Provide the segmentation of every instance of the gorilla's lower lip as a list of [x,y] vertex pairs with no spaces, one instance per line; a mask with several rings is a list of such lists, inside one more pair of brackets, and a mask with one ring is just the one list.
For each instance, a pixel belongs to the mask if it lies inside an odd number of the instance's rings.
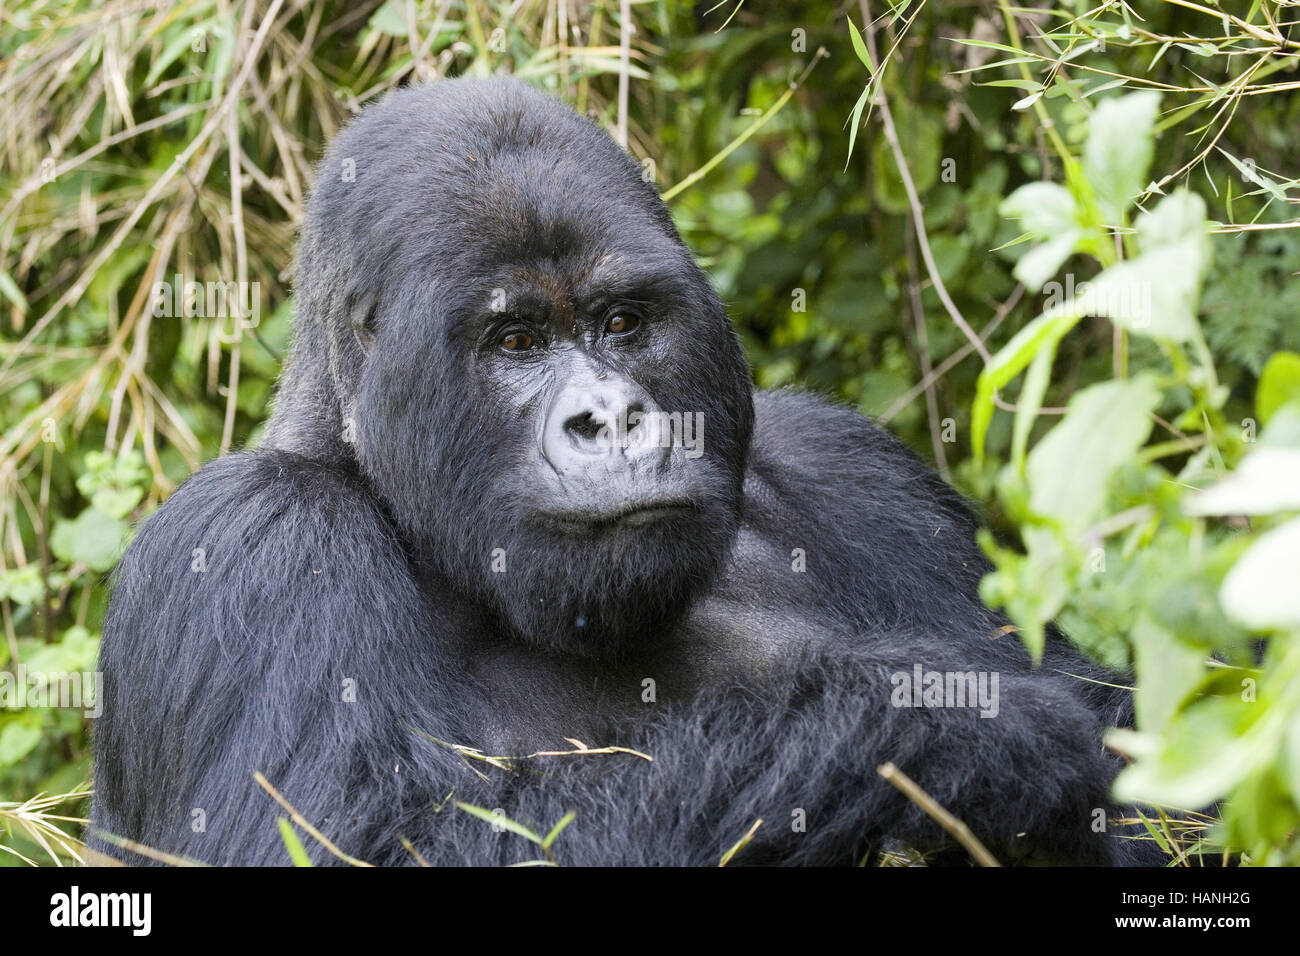
[[570,530],[591,530],[608,527],[641,527],[671,517],[698,510],[693,503],[683,500],[665,500],[640,502],[609,511],[569,512],[553,512],[543,516],[548,522]]
[[623,511],[602,523],[610,523],[631,526],[641,526],[668,517],[695,510],[693,505],[687,503],[670,502],[666,503],[655,503],[638,506]]

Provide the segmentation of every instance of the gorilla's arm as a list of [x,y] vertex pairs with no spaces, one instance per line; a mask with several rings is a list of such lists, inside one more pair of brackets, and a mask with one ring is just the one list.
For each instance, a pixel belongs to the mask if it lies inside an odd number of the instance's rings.
[[[881,650],[822,647],[763,687],[707,690],[689,707],[669,707],[619,742],[653,755],[653,764],[628,755],[533,758],[544,771],[502,794],[495,803],[516,820],[544,833],[569,809],[578,816],[553,847],[560,864],[712,865],[761,818],[752,843],[737,857],[737,863],[853,864],[890,841],[929,850],[950,842],[941,829],[876,772],[879,765],[891,760],[962,821],[1005,863],[1033,853],[1038,860],[1078,864],[1120,863],[1136,846],[1090,830],[1094,808],[1110,809],[1105,787],[1115,768],[1098,745],[1098,721],[1064,684],[1037,675],[1003,673],[998,717],[982,719],[974,709],[901,709],[890,706],[891,673],[910,670],[914,660],[961,666],[941,640],[893,637]],[[437,839],[458,842],[457,856],[511,862],[534,858],[538,851],[511,834],[489,850],[489,827],[477,820],[449,818]]]
[[259,770],[290,802],[346,851],[365,858],[401,825],[403,812],[420,810],[446,795],[462,769],[458,759],[410,729],[437,725],[431,713],[440,680],[431,612],[416,589],[403,551],[371,496],[349,478],[291,454],[265,451],[213,461],[192,478],[146,523],[119,566],[100,664],[105,676],[104,713],[95,726],[97,793],[91,826],[160,849],[214,863],[288,863],[274,820],[286,815],[252,779]]

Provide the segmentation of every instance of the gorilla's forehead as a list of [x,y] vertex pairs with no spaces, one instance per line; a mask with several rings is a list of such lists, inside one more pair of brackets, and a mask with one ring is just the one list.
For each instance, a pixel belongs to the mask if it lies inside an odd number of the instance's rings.
[[640,166],[601,129],[550,98],[518,82],[446,81],[400,90],[368,108],[337,137],[322,166],[313,198],[317,213],[351,211],[363,223],[410,227],[431,226],[448,239],[506,243],[530,239],[556,246],[587,243],[604,233],[642,229],[674,233],[654,186],[642,180]]
[[305,233],[322,236],[361,273],[408,286],[425,281],[472,296],[487,287],[530,286],[562,303],[593,285],[634,288],[655,271],[680,274],[690,258],[652,184],[643,181],[639,166],[599,127],[522,83],[451,81],[400,90],[364,111],[335,141],[319,175]]

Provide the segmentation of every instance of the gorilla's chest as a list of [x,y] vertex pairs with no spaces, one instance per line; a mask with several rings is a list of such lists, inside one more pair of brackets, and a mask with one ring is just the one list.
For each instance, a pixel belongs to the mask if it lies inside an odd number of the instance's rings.
[[480,688],[481,704],[470,720],[479,738],[471,743],[494,754],[517,755],[545,749],[566,749],[571,738],[593,747],[626,743],[644,721],[652,721],[663,709],[686,706],[705,690],[725,686],[758,684],[792,645],[819,638],[819,628],[808,620],[783,610],[762,608],[732,600],[721,591],[698,602],[670,633],[649,638],[644,649],[634,649],[616,661],[577,659],[526,647],[509,638],[468,652],[464,662],[472,682]]

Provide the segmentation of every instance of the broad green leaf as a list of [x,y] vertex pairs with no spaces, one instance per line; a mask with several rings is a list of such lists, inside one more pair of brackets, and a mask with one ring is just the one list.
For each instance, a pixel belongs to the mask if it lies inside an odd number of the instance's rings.
[[1045,644],[1046,625],[1059,614],[1070,594],[1073,562],[1059,536],[1053,529],[1031,525],[1023,528],[1022,535],[1026,552],[1023,556],[1011,550],[981,545],[994,561],[997,571],[983,577],[980,587],[981,598],[991,606],[1002,606],[1020,629],[1018,636],[1036,662],[1040,661]]
[[1070,257],[1083,233],[1079,228],[1071,228],[1059,234],[1054,238],[1038,245],[1022,256],[1015,265],[1013,275],[1032,292],[1036,292],[1057,273],[1063,263]]
[[29,673],[41,672],[49,674],[82,672],[92,670],[98,654],[100,642],[98,637],[91,634],[83,627],[74,627],[68,629],[57,643],[39,645],[36,649],[24,651],[23,662]]
[[1089,131],[1083,154],[1083,171],[1094,191],[1104,221],[1112,225],[1122,222],[1126,210],[1135,198],[1142,193],[1154,152],[1154,126],[1159,107],[1159,94],[1152,91],[1138,91],[1101,102],[1089,120]]
[[1183,187],[1162,198],[1152,211],[1140,213],[1135,223],[1139,251],[1147,252],[1166,245],[1178,245],[1189,240],[1196,240],[1198,248],[1191,250],[1193,256],[1185,265],[1201,276],[1207,271],[1212,258],[1212,246],[1208,231],[1205,202],[1201,197]]
[[1126,381],[1105,382],[1079,391],[1070,400],[1066,416],[1035,447],[1027,459],[1026,472],[1030,488],[1030,507],[1035,513],[1058,520],[1064,527],[1080,530],[1095,521],[1106,502],[1108,482],[1116,469],[1131,458],[1147,439],[1152,426],[1150,415],[1162,397],[1159,387],[1145,375]]
[[123,521],[106,515],[93,507],[88,507],[73,521],[62,520],[56,523],[50,538],[51,549],[59,559],[69,563],[82,562],[94,571],[105,572],[112,568],[120,556],[127,528]]
[[1174,717],[1180,706],[1205,675],[1205,654],[1177,637],[1144,614],[1139,617],[1130,634],[1134,646],[1136,671],[1138,679],[1135,694],[1135,706],[1138,726],[1142,731],[1159,732]]
[[1162,738],[1152,734],[1116,730],[1106,734],[1107,743],[1139,759],[1120,774],[1114,785],[1114,797],[1123,802],[1149,802],[1181,807],[1204,807],[1228,793],[1251,773],[1275,761],[1286,727],[1286,709],[1245,702],[1236,697],[1215,697],[1195,704],[1172,721]]
[[0,597],[9,599],[21,605],[28,606],[36,604],[44,596],[45,586],[41,576],[40,565],[34,561],[25,565],[0,572]]
[[1076,293],[1076,307],[1081,314],[1102,316],[1133,333],[1183,343],[1194,336],[1200,280],[1189,271],[1187,254],[1174,247],[1162,247],[1135,259],[1118,263],[1105,270]]
[[1300,449],[1281,447],[1260,446],[1245,456],[1234,472],[1203,492],[1188,499],[1184,506],[1187,513],[1193,515],[1262,515],[1291,510],[1300,510]]
[[1261,536],[1228,572],[1220,592],[1220,602],[1228,616],[1242,625],[1255,630],[1300,630],[1300,578],[1300,518],[1296,518]]
[[1256,393],[1256,412],[1261,424],[1266,423],[1281,406],[1290,402],[1300,402],[1300,353],[1281,351],[1272,355],[1262,370]]
[[102,488],[95,492],[92,498],[93,507],[112,518],[125,518],[139,502],[143,498],[144,490],[136,486],[127,488]]
[[1201,281],[1211,262],[1211,249],[1203,199],[1182,189],[1164,198],[1152,212],[1139,215],[1136,225],[1140,255],[1112,266],[1076,290],[1076,307],[1080,314],[1102,316],[1135,333],[1169,341],[1184,342],[1194,337]]
[[36,722],[20,719],[6,722],[0,732],[0,767],[14,765],[33,750],[40,742],[42,738],[41,725]]
[[1046,182],[1033,182],[1018,188],[999,205],[999,215],[1018,220],[1024,229],[1037,239],[1050,240],[1069,230],[1078,227],[1075,201],[1066,188],[1058,184]]
[[368,24],[370,28],[395,37],[403,38],[407,37],[409,30],[408,23],[403,4],[394,0],[389,0],[378,9],[370,18]]

